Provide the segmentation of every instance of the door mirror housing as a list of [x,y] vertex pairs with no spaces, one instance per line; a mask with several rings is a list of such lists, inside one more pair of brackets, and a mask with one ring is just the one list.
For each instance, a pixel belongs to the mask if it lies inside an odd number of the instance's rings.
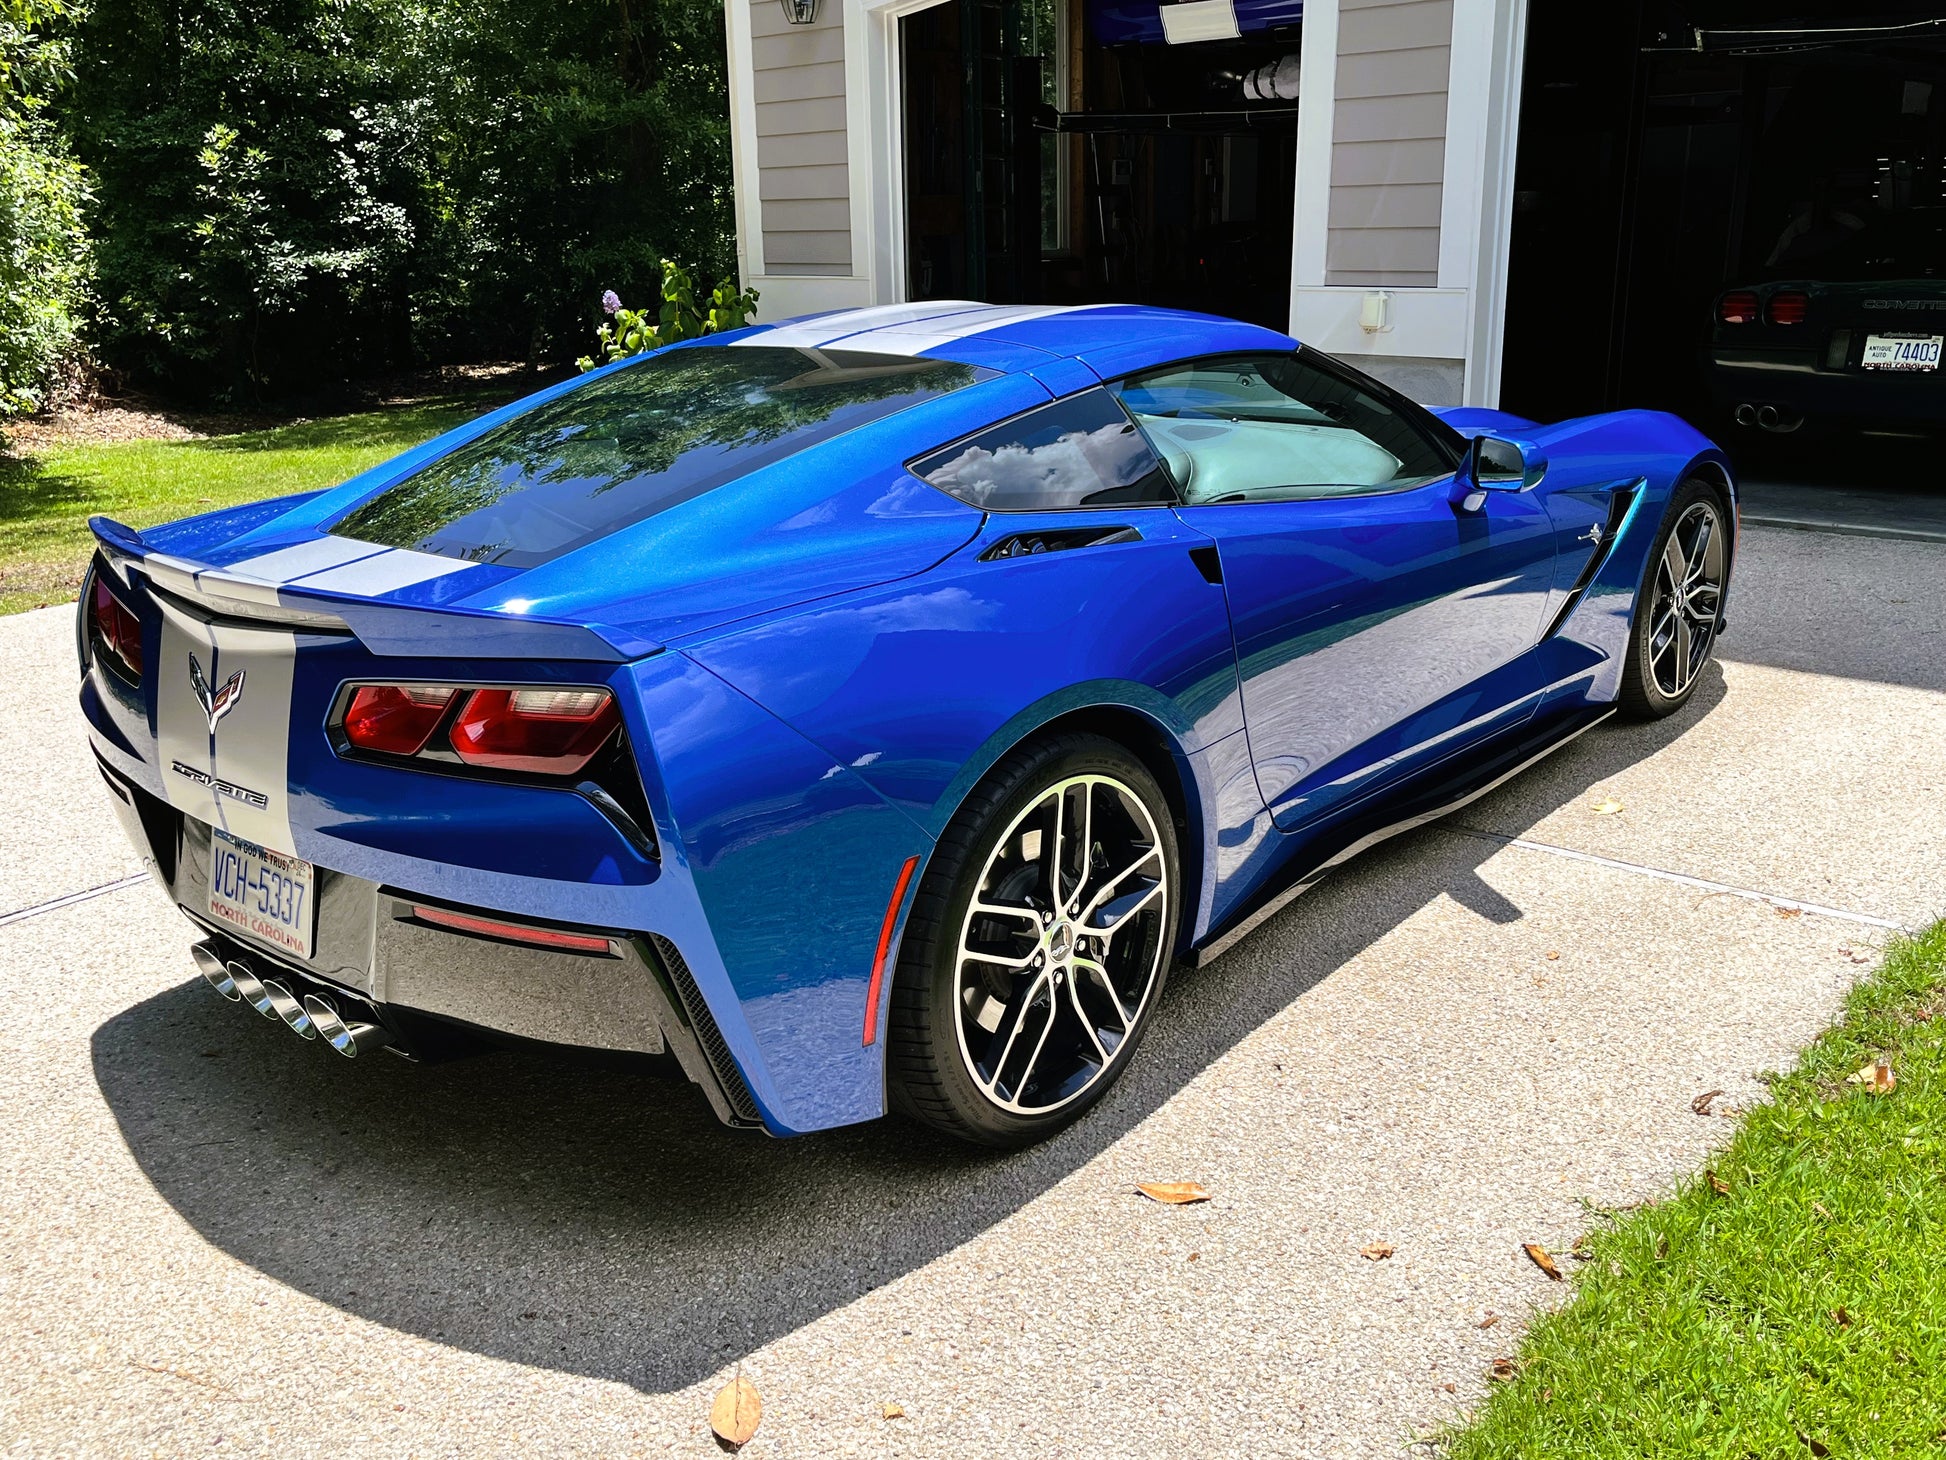
[[1538,485],[1546,472],[1547,458],[1535,444],[1518,438],[1481,435],[1470,440],[1461,475],[1470,486],[1488,490],[1527,491]]

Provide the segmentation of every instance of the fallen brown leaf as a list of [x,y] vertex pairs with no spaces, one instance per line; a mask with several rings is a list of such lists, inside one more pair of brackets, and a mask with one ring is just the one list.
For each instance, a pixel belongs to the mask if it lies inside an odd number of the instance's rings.
[[1561,956],[1560,952],[1556,950],[1550,950],[1545,955],[1548,961],[1558,961]]
[[1504,1382],[1512,1381],[1518,1374],[1518,1367],[1514,1359],[1503,1357],[1496,1357],[1490,1364],[1489,1377],[1494,1380]]
[[1187,1261],[1194,1262],[1199,1260],[1199,1252],[1193,1251],[1187,1255]]
[[1154,1201],[1165,1204],[1188,1204],[1211,1200],[1211,1194],[1199,1184],[1194,1182],[1165,1182],[1161,1183],[1137,1183],[1137,1190]]
[[1852,1318],[1847,1308],[1841,1306],[1830,1311],[1830,1317],[1837,1326],[1842,1329],[1850,1327],[1852,1323]]
[[1552,1280],[1557,1281],[1563,1280],[1562,1273],[1545,1247],[1537,1243],[1523,1243],[1523,1249],[1532,1262]]
[[1705,1174],[1710,1189],[1719,1196],[1727,1196],[1731,1189],[1729,1183],[1718,1175],[1714,1170],[1708,1170]]
[[1499,1315],[1495,1313],[1489,1313],[1478,1323],[1477,1327],[1484,1330],[1496,1324],[1499,1320]]
[[754,1435],[762,1418],[762,1400],[754,1384],[740,1375],[717,1392],[710,1408],[710,1426],[715,1433],[726,1445],[741,1446]]
[[1611,799],[1606,799],[1600,802],[1591,804],[1590,809],[1594,815],[1611,815],[1616,814],[1624,810],[1623,804],[1617,800]]
[[1396,1249],[1392,1244],[1381,1242],[1375,1242],[1360,1248],[1360,1255],[1369,1260],[1378,1261],[1387,1259],[1394,1255]]
[[1441,1386],[1446,1393],[1455,1393],[1457,1387],[1455,1383],[1451,1382],[1445,1382]]
[[1815,1438],[1798,1431],[1798,1437],[1814,1457],[1826,1457],[1830,1455],[1830,1447]]
[[1861,1085],[1873,1094],[1890,1093],[1897,1086],[1897,1078],[1888,1061],[1881,1060],[1864,1067],[1847,1077],[1847,1083]]
[[1779,905],[1774,905],[1774,910],[1778,916],[1785,918],[1796,918],[1802,916],[1802,908]]
[[1588,1234],[1582,1234],[1576,1238],[1567,1255],[1579,1261],[1591,1260],[1594,1255]]
[[1706,1116],[1711,1113],[1710,1108],[1712,1102],[1726,1092],[1721,1089],[1713,1089],[1694,1098],[1691,1104],[1692,1111],[1699,1116]]
[[891,1420],[905,1417],[905,1411],[899,1403],[889,1402],[882,1405],[882,1419]]
[[1658,1233],[1654,1253],[1655,1260],[1660,1261],[1667,1259],[1669,1249],[1669,1240],[1666,1233]]

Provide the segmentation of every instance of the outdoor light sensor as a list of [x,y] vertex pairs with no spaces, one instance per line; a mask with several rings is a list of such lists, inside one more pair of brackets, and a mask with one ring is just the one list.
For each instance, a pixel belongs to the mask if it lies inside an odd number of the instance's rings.
[[780,0],[787,22],[793,25],[808,25],[815,22],[817,9],[817,0]]

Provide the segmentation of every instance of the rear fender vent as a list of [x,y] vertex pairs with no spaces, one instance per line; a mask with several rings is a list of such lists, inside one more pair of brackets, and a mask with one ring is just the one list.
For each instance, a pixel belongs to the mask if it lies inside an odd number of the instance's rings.
[[1124,542],[1141,541],[1141,535],[1136,529],[1123,524],[1016,533],[1002,538],[980,554],[980,561],[991,561],[1060,552]]
[[739,1124],[757,1126],[762,1124],[761,1116],[723,1036],[683,956],[671,940],[659,934],[651,933],[649,939],[673,987],[726,1102]]

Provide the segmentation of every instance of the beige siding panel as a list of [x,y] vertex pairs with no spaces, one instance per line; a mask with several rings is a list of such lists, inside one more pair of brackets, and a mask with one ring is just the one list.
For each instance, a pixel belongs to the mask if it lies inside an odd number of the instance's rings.
[[841,96],[779,101],[759,100],[755,108],[757,133],[760,138],[767,137],[845,131],[846,123],[845,103]]
[[755,115],[759,206],[762,231],[762,270],[766,273],[849,276],[852,272],[851,210],[844,58],[843,5],[839,0],[824,0],[818,22],[808,26],[788,25],[776,0],[747,0],[752,34],[751,96]]
[[1438,227],[1418,229],[1392,228],[1334,228],[1329,229],[1328,256],[1338,256],[1343,260],[1327,272],[1396,272],[1437,274],[1439,235]]
[[760,173],[759,196],[766,204],[773,200],[836,200],[846,196],[848,181],[848,168],[842,163],[834,165],[807,165],[772,168]]
[[1430,184],[1437,186],[1443,182],[1444,139],[1348,143],[1333,145],[1332,186],[1358,187],[1391,184]]
[[1331,220],[1332,227],[1347,229],[1430,229],[1436,233],[1439,227],[1442,187],[1436,183],[1418,185],[1349,187],[1342,190],[1342,196],[1334,192]]
[[1337,71],[1336,96],[1340,99],[1364,97],[1388,97],[1445,92],[1448,86],[1450,46],[1419,47],[1383,53],[1362,53],[1340,57]]
[[1421,288],[1437,286],[1453,12],[1451,0],[1341,0],[1337,44],[1331,172],[1325,259],[1326,284],[1359,287]]
[[842,98],[844,94],[844,67],[842,62],[822,62],[780,69],[764,77],[760,89],[766,102],[802,101],[817,98]]
[[830,233],[848,230],[850,223],[849,201],[841,198],[818,199],[766,200],[763,209],[764,225],[767,233]]
[[835,167],[848,167],[845,131],[759,135],[759,165],[762,170]]
[[1445,139],[1448,98],[1444,91],[1411,96],[1340,99],[1335,108],[1334,142],[1338,144],[1381,141]]
[[823,267],[826,272],[848,272],[850,265],[850,236],[848,231],[802,232],[774,232],[766,227],[765,248],[766,268],[781,264],[816,265]]
[[844,61],[844,44],[842,28],[837,27],[794,27],[784,34],[753,36],[753,70],[757,72]]
[[1381,7],[1341,10],[1338,55],[1391,52],[1409,48],[1448,45],[1452,29],[1452,0],[1410,0],[1406,3]]

